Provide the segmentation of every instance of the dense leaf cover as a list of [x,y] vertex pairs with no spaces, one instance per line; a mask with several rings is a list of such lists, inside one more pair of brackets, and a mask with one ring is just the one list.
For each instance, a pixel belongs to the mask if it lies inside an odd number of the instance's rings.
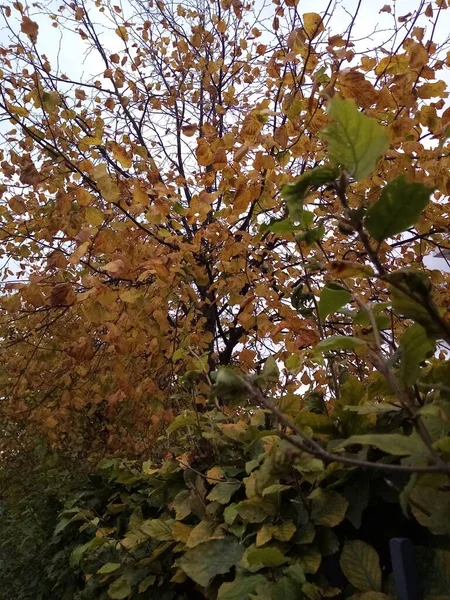
[[[396,597],[387,547],[390,537],[407,535],[415,544],[425,600],[450,598],[450,364],[446,359],[450,336],[448,273],[427,267],[430,254],[448,255],[450,120],[445,81],[439,75],[450,63],[449,40],[436,38],[447,1],[418,5],[401,17],[390,4],[380,9],[394,23],[363,48],[356,34],[360,2],[343,33],[337,33],[339,5],[329,4],[322,14],[301,12],[296,0],[275,0],[271,6],[247,5],[235,0],[167,4],[131,0],[124,8],[105,1],[73,2],[55,8],[15,3],[1,8],[10,40],[0,47],[1,79],[0,233],[3,261],[0,306],[0,479],[1,485],[0,582],[6,598],[278,600],[341,598],[384,600]],[[73,77],[39,49],[48,21],[67,40],[76,39],[102,66],[100,75]]]

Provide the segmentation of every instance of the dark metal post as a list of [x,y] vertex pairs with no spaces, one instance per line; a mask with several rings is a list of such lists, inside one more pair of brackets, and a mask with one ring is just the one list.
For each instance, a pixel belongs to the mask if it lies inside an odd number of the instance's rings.
[[414,548],[412,542],[406,538],[393,538],[390,542],[390,550],[393,573],[397,592],[398,600],[421,600],[421,594],[416,565],[414,557]]

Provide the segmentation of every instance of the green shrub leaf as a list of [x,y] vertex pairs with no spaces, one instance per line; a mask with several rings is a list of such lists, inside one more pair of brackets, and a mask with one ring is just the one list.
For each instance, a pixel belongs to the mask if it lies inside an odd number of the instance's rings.
[[340,561],[340,565],[344,574],[352,585],[360,591],[365,592],[381,591],[381,582],[382,574],[377,553],[371,546],[364,542],[359,540],[354,540],[345,542]]
[[272,547],[266,547],[264,548],[256,548],[248,550],[245,555],[245,560],[249,566],[256,570],[265,567],[277,567],[285,564],[288,560],[279,549]]
[[124,600],[132,595],[132,587],[131,580],[128,574],[122,576],[114,581],[108,588],[108,596],[113,600]]
[[328,113],[336,122],[326,128],[322,133],[323,138],[328,142],[328,152],[331,162],[342,167],[356,180],[364,179],[374,170],[378,159],[389,148],[389,143],[386,129],[373,118],[366,116],[358,110],[354,101],[350,99],[342,99],[337,95],[329,102]]
[[145,521],[140,524],[140,528],[146,535],[159,541],[167,541],[173,539],[172,532],[172,527],[176,520],[170,519],[165,520],[159,519],[150,519]]
[[417,381],[420,373],[420,365],[425,359],[433,354],[436,344],[429,339],[424,328],[418,324],[414,324],[406,330],[400,339],[400,344],[399,349],[401,353],[400,370],[400,376],[403,382],[407,385],[411,385]]
[[387,453],[396,456],[409,456],[426,452],[426,449],[420,437],[414,434],[407,436],[400,434],[364,434],[362,435],[356,435],[352,436],[340,444],[340,447],[345,447],[357,444],[374,446]]
[[238,578],[231,582],[223,583],[218,590],[218,600],[247,600],[250,594],[253,594],[256,590],[257,586],[266,582],[266,579],[261,575],[252,575],[248,577]]
[[203,587],[207,587],[213,578],[219,574],[225,574],[234,566],[238,563],[242,556],[244,549],[236,540],[228,539],[215,539],[200,544],[186,552],[177,562],[183,571],[194,581]]
[[311,517],[314,523],[318,525],[323,525],[329,527],[333,527],[341,523],[345,516],[348,505],[348,501],[341,495],[339,493],[332,490],[323,490],[319,488],[315,490],[308,496],[311,501]]
[[336,335],[332,335],[319,342],[315,347],[315,351],[316,350],[323,352],[334,350],[354,350],[358,348],[366,346],[366,341],[350,336]]
[[233,494],[241,487],[241,483],[221,482],[216,484],[207,497],[210,502],[214,502],[215,501],[221,504],[228,504]]
[[110,562],[105,564],[96,572],[99,574],[108,574],[113,572],[117,570],[121,567],[121,563],[114,563]]
[[368,231],[373,238],[380,241],[402,232],[416,223],[429,201],[432,190],[421,183],[413,182],[407,182],[404,176],[399,176],[384,187],[378,201],[368,211],[365,222]]
[[319,316],[322,322],[328,315],[336,312],[351,300],[351,293],[336,283],[330,282],[322,289],[318,306]]

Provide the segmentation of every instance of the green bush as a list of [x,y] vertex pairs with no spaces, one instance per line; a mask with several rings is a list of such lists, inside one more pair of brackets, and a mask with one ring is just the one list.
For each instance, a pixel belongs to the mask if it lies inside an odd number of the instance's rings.
[[[394,594],[388,551],[390,537],[411,536],[419,551],[426,549],[428,564],[422,580],[427,597],[446,597],[450,564],[448,537],[434,534],[448,533],[448,518],[445,512],[448,478],[437,474],[411,475],[362,469],[337,463],[328,464],[297,449],[277,435],[278,429],[269,411],[249,408],[232,418],[215,409],[196,417],[192,412],[178,417],[171,428],[175,454],[190,445],[190,450],[157,466],[150,463],[139,465],[116,459],[106,459],[100,465],[102,475],[62,513],[53,540],[58,547],[75,545],[70,558],[71,574],[83,582],[81,598],[236,599],[296,600],[354,596],[355,600],[383,599]],[[284,410],[316,438],[334,447],[342,440],[342,429],[349,426],[369,432],[399,430],[398,414],[377,416],[343,410],[356,396],[365,399],[361,384],[351,377],[343,387],[342,405],[331,414],[309,411],[300,397],[289,398]],[[370,459],[392,464],[393,456],[379,450],[371,450]]]

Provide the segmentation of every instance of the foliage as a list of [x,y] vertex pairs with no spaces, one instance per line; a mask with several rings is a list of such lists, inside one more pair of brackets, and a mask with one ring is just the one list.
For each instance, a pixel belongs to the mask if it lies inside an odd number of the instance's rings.
[[[56,548],[71,547],[71,576],[79,582],[81,598],[240,598],[325,598],[376,591],[386,599],[393,589],[386,549],[391,536],[407,532],[419,546],[426,545],[430,554],[443,563],[436,570],[441,578],[449,567],[449,543],[425,529],[444,531],[449,515],[436,516],[434,524],[424,522],[426,510],[435,515],[440,498],[435,506],[425,505],[425,495],[414,490],[446,489],[445,478],[438,474],[413,476],[415,485],[408,493],[406,518],[402,513],[395,493],[408,481],[404,473],[384,473],[374,469],[363,476],[360,470],[334,462],[329,464],[293,447],[290,441],[278,438],[274,416],[268,411],[251,409],[239,415],[212,409],[192,423],[179,428],[172,438],[173,454],[159,465],[146,461],[142,466],[119,459],[104,459],[100,465],[100,476],[68,502],[58,521],[53,542]],[[326,440],[326,448],[336,447],[343,435],[339,416],[347,411],[338,406],[330,415],[310,413],[299,397],[285,411],[302,423],[315,439]],[[372,432],[389,426],[387,418],[347,413],[355,425]],[[370,455],[391,464],[398,454],[395,446],[385,446],[382,454],[373,451]],[[349,402],[357,381],[350,381],[343,387],[343,402]],[[53,590],[56,598],[63,592],[66,582],[62,578]],[[434,573],[421,580],[427,590],[438,576]],[[414,526],[409,517],[426,526]],[[360,438],[353,445],[365,443]]]
[[[2,8],[11,43],[1,49],[0,112],[14,127],[5,133],[1,159],[0,233],[6,258],[0,317],[2,395],[0,451],[5,508],[0,539],[1,583],[11,597],[31,598],[294,599],[344,598],[381,600],[395,596],[387,551],[388,538],[407,534],[427,557],[422,582],[425,600],[449,597],[450,366],[446,358],[450,335],[448,274],[426,268],[425,257],[437,248],[445,257],[449,157],[447,91],[437,73],[449,64],[445,43],[432,39],[446,2],[420,6],[414,14],[394,18],[393,39],[405,36],[387,57],[385,47],[358,51],[352,34],[361,2],[343,35],[331,31],[333,12],[299,14],[296,1],[274,2],[269,27],[259,7],[232,1],[168,5],[130,0],[125,9],[100,0],[87,4],[75,1],[55,11],[16,3]],[[102,73],[96,80],[66,75],[40,48],[46,15],[68,40],[76,36],[100,59]],[[21,496],[24,463],[32,494]],[[419,23],[432,19],[431,39]]]

